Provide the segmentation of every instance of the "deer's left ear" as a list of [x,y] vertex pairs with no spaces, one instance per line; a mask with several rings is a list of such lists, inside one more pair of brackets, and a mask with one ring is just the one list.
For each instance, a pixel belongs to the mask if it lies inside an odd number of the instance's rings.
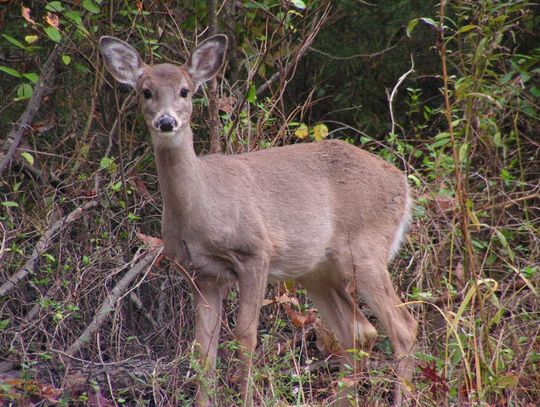
[[214,77],[223,65],[225,58],[228,40],[226,36],[222,34],[218,34],[207,39],[198,46],[192,54],[188,70],[194,81],[196,89],[203,83]]
[[104,36],[100,38],[99,45],[107,69],[115,79],[122,83],[127,84],[135,88],[138,81],[142,75],[144,70],[144,64],[138,53],[135,49],[125,42],[110,36]]

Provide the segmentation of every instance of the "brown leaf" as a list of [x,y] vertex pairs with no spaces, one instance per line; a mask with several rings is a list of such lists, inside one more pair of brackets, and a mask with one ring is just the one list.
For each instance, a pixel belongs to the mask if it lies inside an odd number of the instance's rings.
[[59,28],[59,17],[56,15],[50,12],[47,12],[47,14],[45,18],[46,22],[51,26],[55,28]]
[[163,247],[163,243],[162,239],[161,239],[143,234],[139,232],[136,232],[137,237],[142,241],[145,246],[151,249]]
[[112,401],[108,399],[104,396],[102,394],[100,391],[89,391],[88,394],[88,404],[86,405],[93,407],[111,407],[115,405]]
[[290,304],[284,304],[284,308],[291,321],[295,326],[299,328],[303,328],[312,324],[316,319],[314,311],[310,310],[307,315],[296,311],[291,308]]
[[30,17],[31,9],[27,7],[22,6],[21,11],[22,16],[23,18],[34,26],[36,24],[34,20]]
[[139,178],[135,176],[129,179],[129,183],[133,186],[140,196],[146,201],[153,201],[153,199],[146,186],[144,182]]
[[218,109],[224,112],[228,113],[232,113],[234,110],[234,106],[236,103],[236,99],[233,95],[228,97],[223,97],[219,98],[218,97],[217,104]]
[[341,354],[341,348],[335,336],[332,331],[327,328],[317,319],[318,323],[314,324],[314,328],[317,336],[316,341],[316,345],[319,350],[325,357],[331,355],[337,355]]
[[56,127],[57,123],[56,120],[56,116],[52,113],[48,118],[32,123],[32,125],[31,126],[35,133],[40,134],[50,130]]
[[264,306],[272,304],[292,304],[298,307],[299,306],[299,302],[297,298],[291,296],[286,293],[283,293],[282,295],[274,297],[273,299],[266,299],[264,300],[262,305]]
[[453,210],[456,206],[456,202],[455,198],[445,197],[441,197],[439,196],[434,198],[434,202],[436,207],[440,208],[441,211],[445,212],[449,210]]
[[463,289],[465,285],[464,271],[463,266],[463,262],[459,261],[455,268],[453,273],[455,277],[456,285],[461,289]]
[[53,403],[57,403],[59,402],[59,398],[63,392],[62,390],[54,387],[48,384],[39,384],[39,395],[42,400],[47,401]]

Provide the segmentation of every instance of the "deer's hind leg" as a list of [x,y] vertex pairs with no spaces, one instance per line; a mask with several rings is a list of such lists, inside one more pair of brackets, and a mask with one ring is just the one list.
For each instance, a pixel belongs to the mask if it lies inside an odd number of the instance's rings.
[[[309,278],[305,278],[299,281],[307,291],[308,295],[323,317],[326,323],[336,335],[343,353],[341,367],[344,372],[346,364],[352,367],[352,378],[354,383],[359,378],[366,361],[365,357],[357,351],[370,352],[377,337],[377,331],[361,312],[348,292],[349,281],[342,278],[342,273],[331,273],[319,274]],[[338,393],[338,404],[342,406],[350,405],[348,400],[350,389],[344,389]]]
[[395,389],[394,398],[394,405],[401,405],[403,396],[403,382],[411,382],[414,368],[413,350],[417,333],[417,322],[401,301],[396,293],[388,271],[386,261],[375,261],[371,262],[364,262],[356,267],[355,276],[357,289],[362,297],[381,322],[390,339],[397,360],[396,373],[401,382]]

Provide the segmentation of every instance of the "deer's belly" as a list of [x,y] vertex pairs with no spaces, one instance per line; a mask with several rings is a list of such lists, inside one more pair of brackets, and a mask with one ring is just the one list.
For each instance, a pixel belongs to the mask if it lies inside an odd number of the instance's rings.
[[282,253],[274,258],[270,261],[269,274],[269,281],[273,282],[285,280],[295,280],[306,276],[322,268],[328,261],[325,248],[313,246],[308,248],[305,247],[300,250],[292,250]]

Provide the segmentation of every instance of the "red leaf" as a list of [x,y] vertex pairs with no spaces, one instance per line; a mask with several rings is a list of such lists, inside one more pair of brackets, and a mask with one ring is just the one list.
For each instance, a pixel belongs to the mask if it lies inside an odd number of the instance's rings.
[[301,328],[305,327],[313,323],[316,319],[314,311],[309,311],[307,315],[303,314],[292,309],[288,303],[284,304],[284,308],[291,321],[296,327]]
[[435,398],[438,395],[446,395],[449,389],[444,374],[439,375],[435,369],[435,362],[431,362],[431,363],[424,366],[419,366],[425,378],[429,379],[431,382],[429,389],[432,393]]
[[59,28],[59,17],[53,13],[47,12],[47,14],[45,18],[46,22],[51,26],[55,28]]
[[21,11],[22,16],[23,18],[34,26],[36,24],[34,20],[30,17],[31,9],[27,7],[22,6]]

